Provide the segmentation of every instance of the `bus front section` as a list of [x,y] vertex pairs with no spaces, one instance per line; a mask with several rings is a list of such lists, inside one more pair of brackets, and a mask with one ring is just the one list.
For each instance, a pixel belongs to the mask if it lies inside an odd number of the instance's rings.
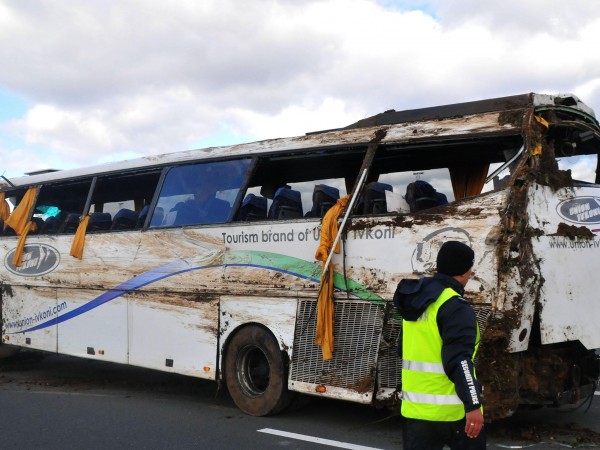
[[592,112],[581,105],[575,97],[540,98],[526,130],[526,153],[513,176],[506,208],[503,212],[503,232],[497,249],[499,282],[493,314],[486,331],[478,369],[485,388],[484,395],[488,418],[495,419],[509,416],[522,404],[557,406],[580,403],[593,397],[600,372],[599,357],[594,349],[600,348],[599,308],[594,270],[600,260],[600,193],[598,162],[600,147],[600,130]]

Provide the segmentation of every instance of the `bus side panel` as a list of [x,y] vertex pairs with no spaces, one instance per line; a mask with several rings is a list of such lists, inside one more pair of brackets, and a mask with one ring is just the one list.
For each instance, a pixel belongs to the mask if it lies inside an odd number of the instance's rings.
[[[239,296],[222,296],[220,308],[221,312],[220,325],[220,341],[222,346],[228,339],[240,326],[251,323],[263,325],[272,332],[281,349],[286,352],[291,359],[292,353],[297,302],[296,298],[282,297],[276,298]],[[221,367],[224,355],[221,347],[219,354]]]
[[102,295],[103,291],[93,290],[59,289],[59,303],[64,300],[69,306],[58,325],[58,353],[122,363],[128,363],[127,340],[127,300],[121,296],[92,309],[87,309],[97,299]]
[[[53,352],[57,352],[57,334],[56,319],[57,311],[60,312],[57,300],[56,289],[52,288],[35,287],[16,285],[4,285],[2,297],[2,316],[3,322],[2,326],[3,342],[23,347]],[[65,305],[61,302],[60,309],[63,309]]]
[[594,270],[600,260],[600,238],[596,233],[600,232],[600,187],[584,187],[564,188],[553,193],[549,187],[534,185],[531,191],[531,199],[529,207],[529,215],[532,219],[531,226],[543,230],[544,235],[532,240],[534,253],[540,261],[540,269],[544,280],[540,301],[541,341],[545,344],[579,340],[588,349],[600,348],[600,329],[597,316],[589,313],[597,308],[597,287],[594,281]]
[[218,296],[187,295],[183,293],[170,293],[166,291],[160,292],[144,293],[140,292],[129,294],[129,361],[132,365],[173,372],[208,379],[216,379],[216,361],[218,312]]

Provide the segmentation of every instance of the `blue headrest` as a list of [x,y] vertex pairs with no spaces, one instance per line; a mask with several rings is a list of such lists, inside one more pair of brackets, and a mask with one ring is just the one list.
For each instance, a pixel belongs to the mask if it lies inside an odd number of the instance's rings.
[[108,229],[110,226],[112,221],[110,213],[97,212],[93,212],[88,223],[88,229]]
[[243,201],[242,206],[242,207],[250,205],[254,206],[260,209],[262,209],[266,211],[267,207],[267,200],[266,198],[261,196],[257,196],[253,194],[248,194]]
[[436,191],[434,187],[429,183],[423,180],[417,180],[413,182],[418,189],[418,190],[427,196],[431,197],[435,197],[436,195]]
[[393,189],[392,185],[386,183],[376,182],[372,182],[367,185],[368,189],[376,192],[383,193],[387,190],[388,191],[393,191]]
[[315,186],[315,191],[320,191],[331,198],[338,199],[340,198],[339,189],[338,189],[334,187],[322,184]]
[[119,210],[114,217],[114,221],[125,220],[130,221],[134,223],[137,221],[138,217],[137,213],[129,209],[123,209]]
[[301,204],[301,195],[299,191],[293,190],[289,188],[284,187],[280,187],[276,192],[274,198],[278,198],[279,197]]
[[447,196],[444,194],[440,192],[436,192],[435,196],[438,199],[439,205],[444,205],[448,204]]

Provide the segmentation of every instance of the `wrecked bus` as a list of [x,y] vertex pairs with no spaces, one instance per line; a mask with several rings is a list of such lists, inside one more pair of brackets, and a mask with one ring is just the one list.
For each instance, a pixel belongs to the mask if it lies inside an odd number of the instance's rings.
[[[295,392],[377,405],[399,402],[401,363],[396,351],[402,322],[390,303],[399,279],[433,273],[437,249],[446,239],[460,240],[472,246],[476,254],[475,273],[466,289],[481,328],[482,341],[476,366],[484,389],[487,420],[510,416],[520,404],[559,405],[577,403],[594,394],[600,365],[593,349],[600,347],[599,308],[590,268],[600,261],[599,126],[592,110],[573,95],[523,95],[408,111],[388,111],[343,128],[296,137],[147,157],[89,168],[39,173],[15,179],[0,179],[0,279],[3,346],[33,349],[138,366],[225,382],[235,403],[249,415],[270,415],[285,409]],[[340,252],[328,254],[333,281],[333,345],[329,357],[315,344],[322,263],[315,260],[324,215],[342,197],[348,202],[339,224]]]

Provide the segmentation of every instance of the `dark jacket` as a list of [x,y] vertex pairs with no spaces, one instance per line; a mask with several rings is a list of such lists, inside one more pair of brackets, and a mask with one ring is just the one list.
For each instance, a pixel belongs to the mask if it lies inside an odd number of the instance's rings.
[[442,340],[442,360],[445,372],[448,377],[455,385],[457,394],[464,404],[466,412],[479,408],[482,402],[481,387],[473,375],[474,373],[472,357],[476,343],[477,331],[476,317],[472,308],[462,296],[465,288],[453,278],[443,274],[437,274],[433,277],[426,277],[418,279],[403,279],[399,284],[394,296],[394,304],[405,321],[415,321],[420,317],[427,307],[437,299],[444,289],[449,287],[455,290],[460,296],[454,297],[444,303],[437,312],[437,324]]

